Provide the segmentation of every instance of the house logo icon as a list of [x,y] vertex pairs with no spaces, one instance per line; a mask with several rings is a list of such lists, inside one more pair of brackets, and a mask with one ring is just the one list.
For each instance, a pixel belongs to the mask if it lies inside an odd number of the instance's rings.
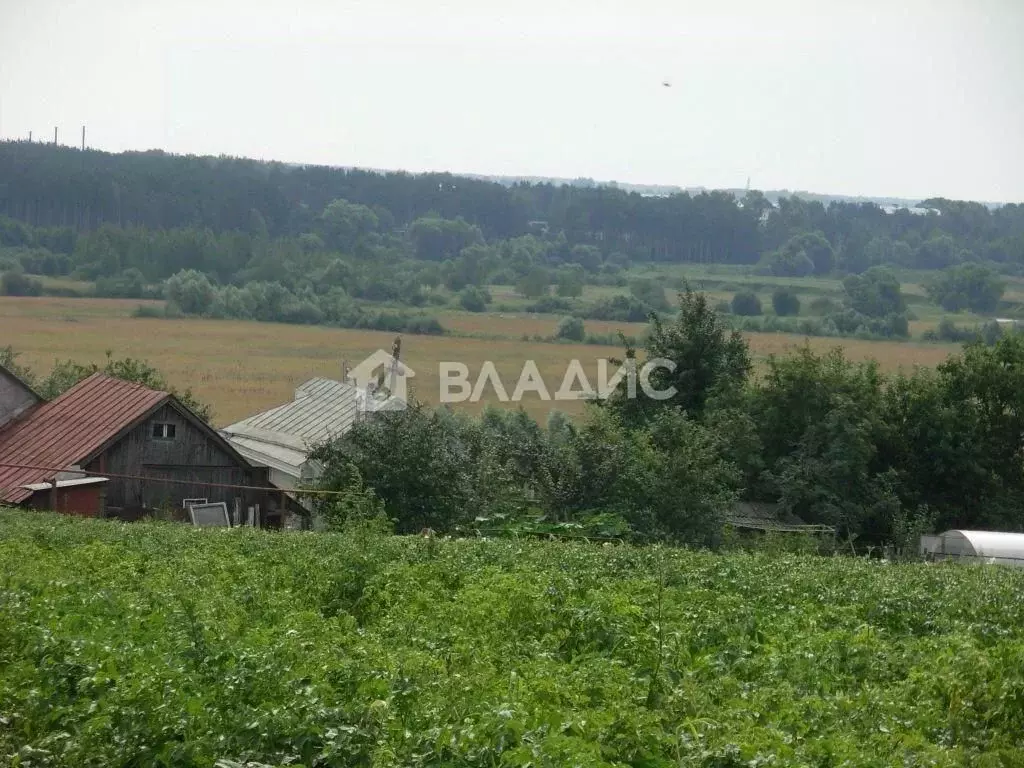
[[346,378],[366,396],[360,398],[360,405],[363,410],[373,411],[386,410],[404,410],[407,404],[407,379],[413,378],[415,374],[413,370],[399,361],[396,355],[379,349],[351,369]]

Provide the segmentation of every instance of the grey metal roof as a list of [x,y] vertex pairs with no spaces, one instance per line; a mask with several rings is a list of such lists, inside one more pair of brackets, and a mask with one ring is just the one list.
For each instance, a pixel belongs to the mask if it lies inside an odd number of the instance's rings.
[[725,517],[725,522],[735,528],[741,528],[781,532],[834,532],[831,526],[812,524],[808,524],[794,514],[784,511],[778,503],[754,502],[737,502],[731,511]]
[[249,417],[225,428],[221,431],[244,455],[253,460],[260,461],[260,455],[265,457],[263,462],[297,474],[310,448],[346,433],[359,416],[361,391],[349,383],[318,377],[306,381],[296,389],[293,401]]
[[794,524],[757,518],[749,518],[733,516],[727,516],[726,523],[735,528],[741,528],[761,530],[765,531],[784,532],[829,533],[834,532],[834,528],[826,525],[812,524]]

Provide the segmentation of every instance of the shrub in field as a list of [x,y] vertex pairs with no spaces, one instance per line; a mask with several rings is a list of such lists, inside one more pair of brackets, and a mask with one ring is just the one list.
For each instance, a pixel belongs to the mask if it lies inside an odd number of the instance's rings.
[[995,311],[1005,289],[1005,283],[997,274],[987,267],[979,264],[966,264],[946,269],[931,281],[927,287],[929,297],[947,311],[956,312],[968,309],[975,312],[986,313]]
[[637,298],[619,295],[598,301],[588,307],[583,308],[580,313],[585,319],[604,320],[610,320],[624,322],[643,322],[647,320],[651,313],[656,311],[654,307],[645,303]]
[[166,317],[165,310],[163,307],[151,305],[147,305],[139,304],[132,313],[132,317],[141,318],[148,318],[152,319],[157,318],[162,318]]
[[583,341],[586,335],[585,331],[584,322],[580,318],[569,316],[561,319],[556,330],[556,338],[574,341]]
[[663,281],[658,279],[643,278],[633,280],[629,282],[630,293],[635,300],[655,311],[666,311],[670,309],[671,305],[665,295],[665,287]]
[[19,267],[4,272],[0,277],[0,295],[15,296],[42,296],[43,288],[41,281],[26,275]]
[[810,311],[813,315],[824,316],[831,314],[840,308],[839,303],[827,296],[821,296],[812,300],[809,305]]
[[774,291],[772,297],[772,305],[776,315],[780,317],[799,315],[800,310],[800,299],[794,291],[784,288],[779,288]]
[[459,293],[459,303],[462,308],[468,311],[475,312],[484,312],[491,301],[491,295],[486,289],[478,286],[468,286]]
[[756,316],[762,314],[762,305],[760,299],[757,294],[751,291],[742,291],[735,294],[730,303],[731,313],[740,316]]

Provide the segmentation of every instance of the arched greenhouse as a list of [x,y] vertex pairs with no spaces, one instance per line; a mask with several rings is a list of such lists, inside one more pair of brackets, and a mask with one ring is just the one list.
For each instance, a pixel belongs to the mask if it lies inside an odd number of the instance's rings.
[[1024,567],[1024,533],[1015,533],[988,531],[950,530],[938,535],[921,536],[921,553],[934,559],[949,559],[966,562],[995,563],[1020,567]]

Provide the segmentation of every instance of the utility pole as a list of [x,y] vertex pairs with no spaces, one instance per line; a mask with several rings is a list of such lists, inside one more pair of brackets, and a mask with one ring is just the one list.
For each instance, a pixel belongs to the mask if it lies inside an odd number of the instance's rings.
[[54,145],[57,145],[58,139],[58,128],[56,125],[54,128]]
[[84,124],[82,128],[81,148],[84,153],[85,148],[86,132],[86,128]]
[[29,143],[31,143],[33,139],[33,133],[30,129],[28,139]]

